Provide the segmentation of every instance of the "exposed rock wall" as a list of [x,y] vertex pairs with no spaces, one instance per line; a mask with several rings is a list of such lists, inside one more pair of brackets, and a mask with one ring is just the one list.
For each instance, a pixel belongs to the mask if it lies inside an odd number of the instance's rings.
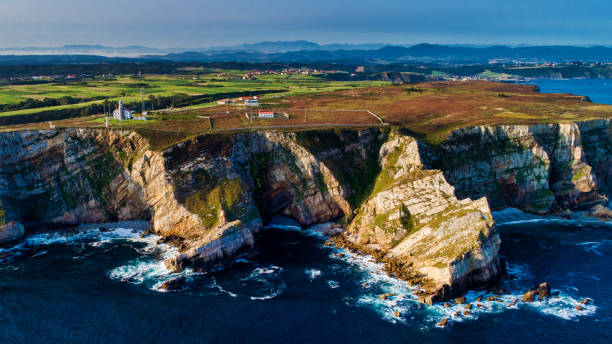
[[460,200],[455,197],[454,189],[445,179],[442,171],[423,169],[416,139],[394,133],[390,139],[381,147],[380,156],[382,171],[377,180],[372,194],[362,207],[344,235],[362,251],[372,252],[383,261],[398,260],[419,272],[426,279],[422,285],[426,290],[425,300],[430,302],[464,292],[469,287],[494,282],[503,272],[499,264],[498,252],[501,239],[495,230],[487,201],[484,197],[477,200],[466,199]]
[[[471,127],[455,131],[432,153],[426,155],[429,165],[443,170],[448,181],[457,188],[457,196],[476,198],[486,195],[493,210],[508,207],[514,207],[532,212],[543,213],[564,209],[574,209],[601,202],[603,197],[598,188],[598,180],[597,171],[593,171],[589,159],[589,155],[597,155],[598,171],[608,170],[601,165],[606,163],[605,157],[608,151],[594,152],[584,150],[580,127],[596,127],[592,130],[604,131],[601,126],[608,122],[588,123],[525,125],[513,125],[490,127]],[[588,141],[598,140],[589,134]]]

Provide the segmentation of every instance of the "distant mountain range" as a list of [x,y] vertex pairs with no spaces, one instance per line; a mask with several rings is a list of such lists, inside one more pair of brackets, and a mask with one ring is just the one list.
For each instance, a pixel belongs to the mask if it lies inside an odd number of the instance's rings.
[[409,46],[392,46],[379,43],[363,44],[332,44],[322,45],[307,41],[278,41],[220,47],[212,47],[188,50],[179,48],[165,49],[150,48],[142,46],[112,47],[97,45],[70,45],[54,48],[8,48],[0,49],[0,64],[90,63],[132,61],[214,62],[301,62],[305,63],[322,62],[333,62],[355,64],[367,64],[401,62],[445,63],[452,64],[532,62],[568,62],[572,61],[591,62],[612,62],[612,47],[600,46],[583,47],[569,46],[517,46],[513,47],[500,45],[490,46],[421,44]]
[[12,54],[16,55],[43,54],[47,55],[58,54],[97,55],[111,57],[136,57],[149,54],[161,54],[178,53],[190,51],[197,52],[216,52],[220,51],[229,52],[248,52],[271,53],[281,53],[305,50],[338,50],[342,49],[363,50],[377,49],[386,46],[382,43],[360,44],[332,44],[322,45],[308,41],[300,40],[298,41],[268,41],[230,46],[220,46],[196,48],[153,48],[139,45],[135,45],[119,47],[114,47],[99,45],[66,45],[58,47],[18,47],[0,48],[0,55],[5,55]]
[[370,49],[305,49],[296,51],[276,52],[265,52],[253,50],[214,50],[202,52],[193,51],[180,53],[172,53],[158,58],[175,61],[192,62],[236,61],[241,62],[315,62],[336,61],[356,63],[424,62],[450,63],[541,62],[568,62],[572,61],[593,62],[612,62],[612,47],[597,46],[589,47],[561,46],[527,46],[519,47],[497,46],[455,46],[428,44],[420,44],[412,46],[383,46],[377,48],[373,45],[369,45]]

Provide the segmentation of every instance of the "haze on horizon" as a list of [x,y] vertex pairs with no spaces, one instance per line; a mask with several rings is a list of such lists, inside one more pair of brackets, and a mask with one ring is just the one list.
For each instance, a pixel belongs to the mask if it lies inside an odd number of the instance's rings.
[[140,0],[2,0],[0,7],[0,47],[55,46],[74,44],[98,44],[112,46],[141,45],[160,48],[221,46],[262,41],[293,40],[307,40],[322,43],[361,43],[414,44],[423,42],[447,44],[523,44],[612,45],[612,4],[606,0],[587,0],[577,1],[539,0],[490,1],[482,0],[431,0],[427,2],[399,0],[380,1],[364,0],[312,0],[299,3],[279,0],[229,0],[225,1],[169,0],[150,1]]

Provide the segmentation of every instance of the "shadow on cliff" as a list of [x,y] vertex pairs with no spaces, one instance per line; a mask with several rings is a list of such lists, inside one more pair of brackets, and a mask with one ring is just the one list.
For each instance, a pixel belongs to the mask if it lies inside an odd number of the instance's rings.
[[151,220],[151,210],[144,201],[143,191],[138,184],[130,179],[129,173],[125,172],[126,162],[117,157],[124,156],[126,159],[135,153],[136,147],[133,142],[117,140],[112,140],[110,134],[104,135],[104,131],[83,131],[70,129],[58,131],[39,131],[4,133],[0,135],[0,145],[4,148],[0,154],[0,167],[3,189],[0,195],[6,218],[21,222],[29,230],[45,227],[57,227],[75,225],[88,222],[101,222],[123,220]]

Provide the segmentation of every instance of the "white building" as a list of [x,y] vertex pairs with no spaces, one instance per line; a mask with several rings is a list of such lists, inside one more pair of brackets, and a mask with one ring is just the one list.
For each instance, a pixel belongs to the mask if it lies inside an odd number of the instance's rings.
[[259,100],[257,99],[249,99],[245,100],[245,106],[259,106]]
[[261,111],[260,109],[259,114],[259,118],[274,118],[275,116],[275,112],[271,111]]
[[122,100],[120,100],[119,103],[118,108],[113,111],[113,118],[119,120],[123,120],[132,119],[133,115],[132,116],[132,111],[128,109],[123,106]]

